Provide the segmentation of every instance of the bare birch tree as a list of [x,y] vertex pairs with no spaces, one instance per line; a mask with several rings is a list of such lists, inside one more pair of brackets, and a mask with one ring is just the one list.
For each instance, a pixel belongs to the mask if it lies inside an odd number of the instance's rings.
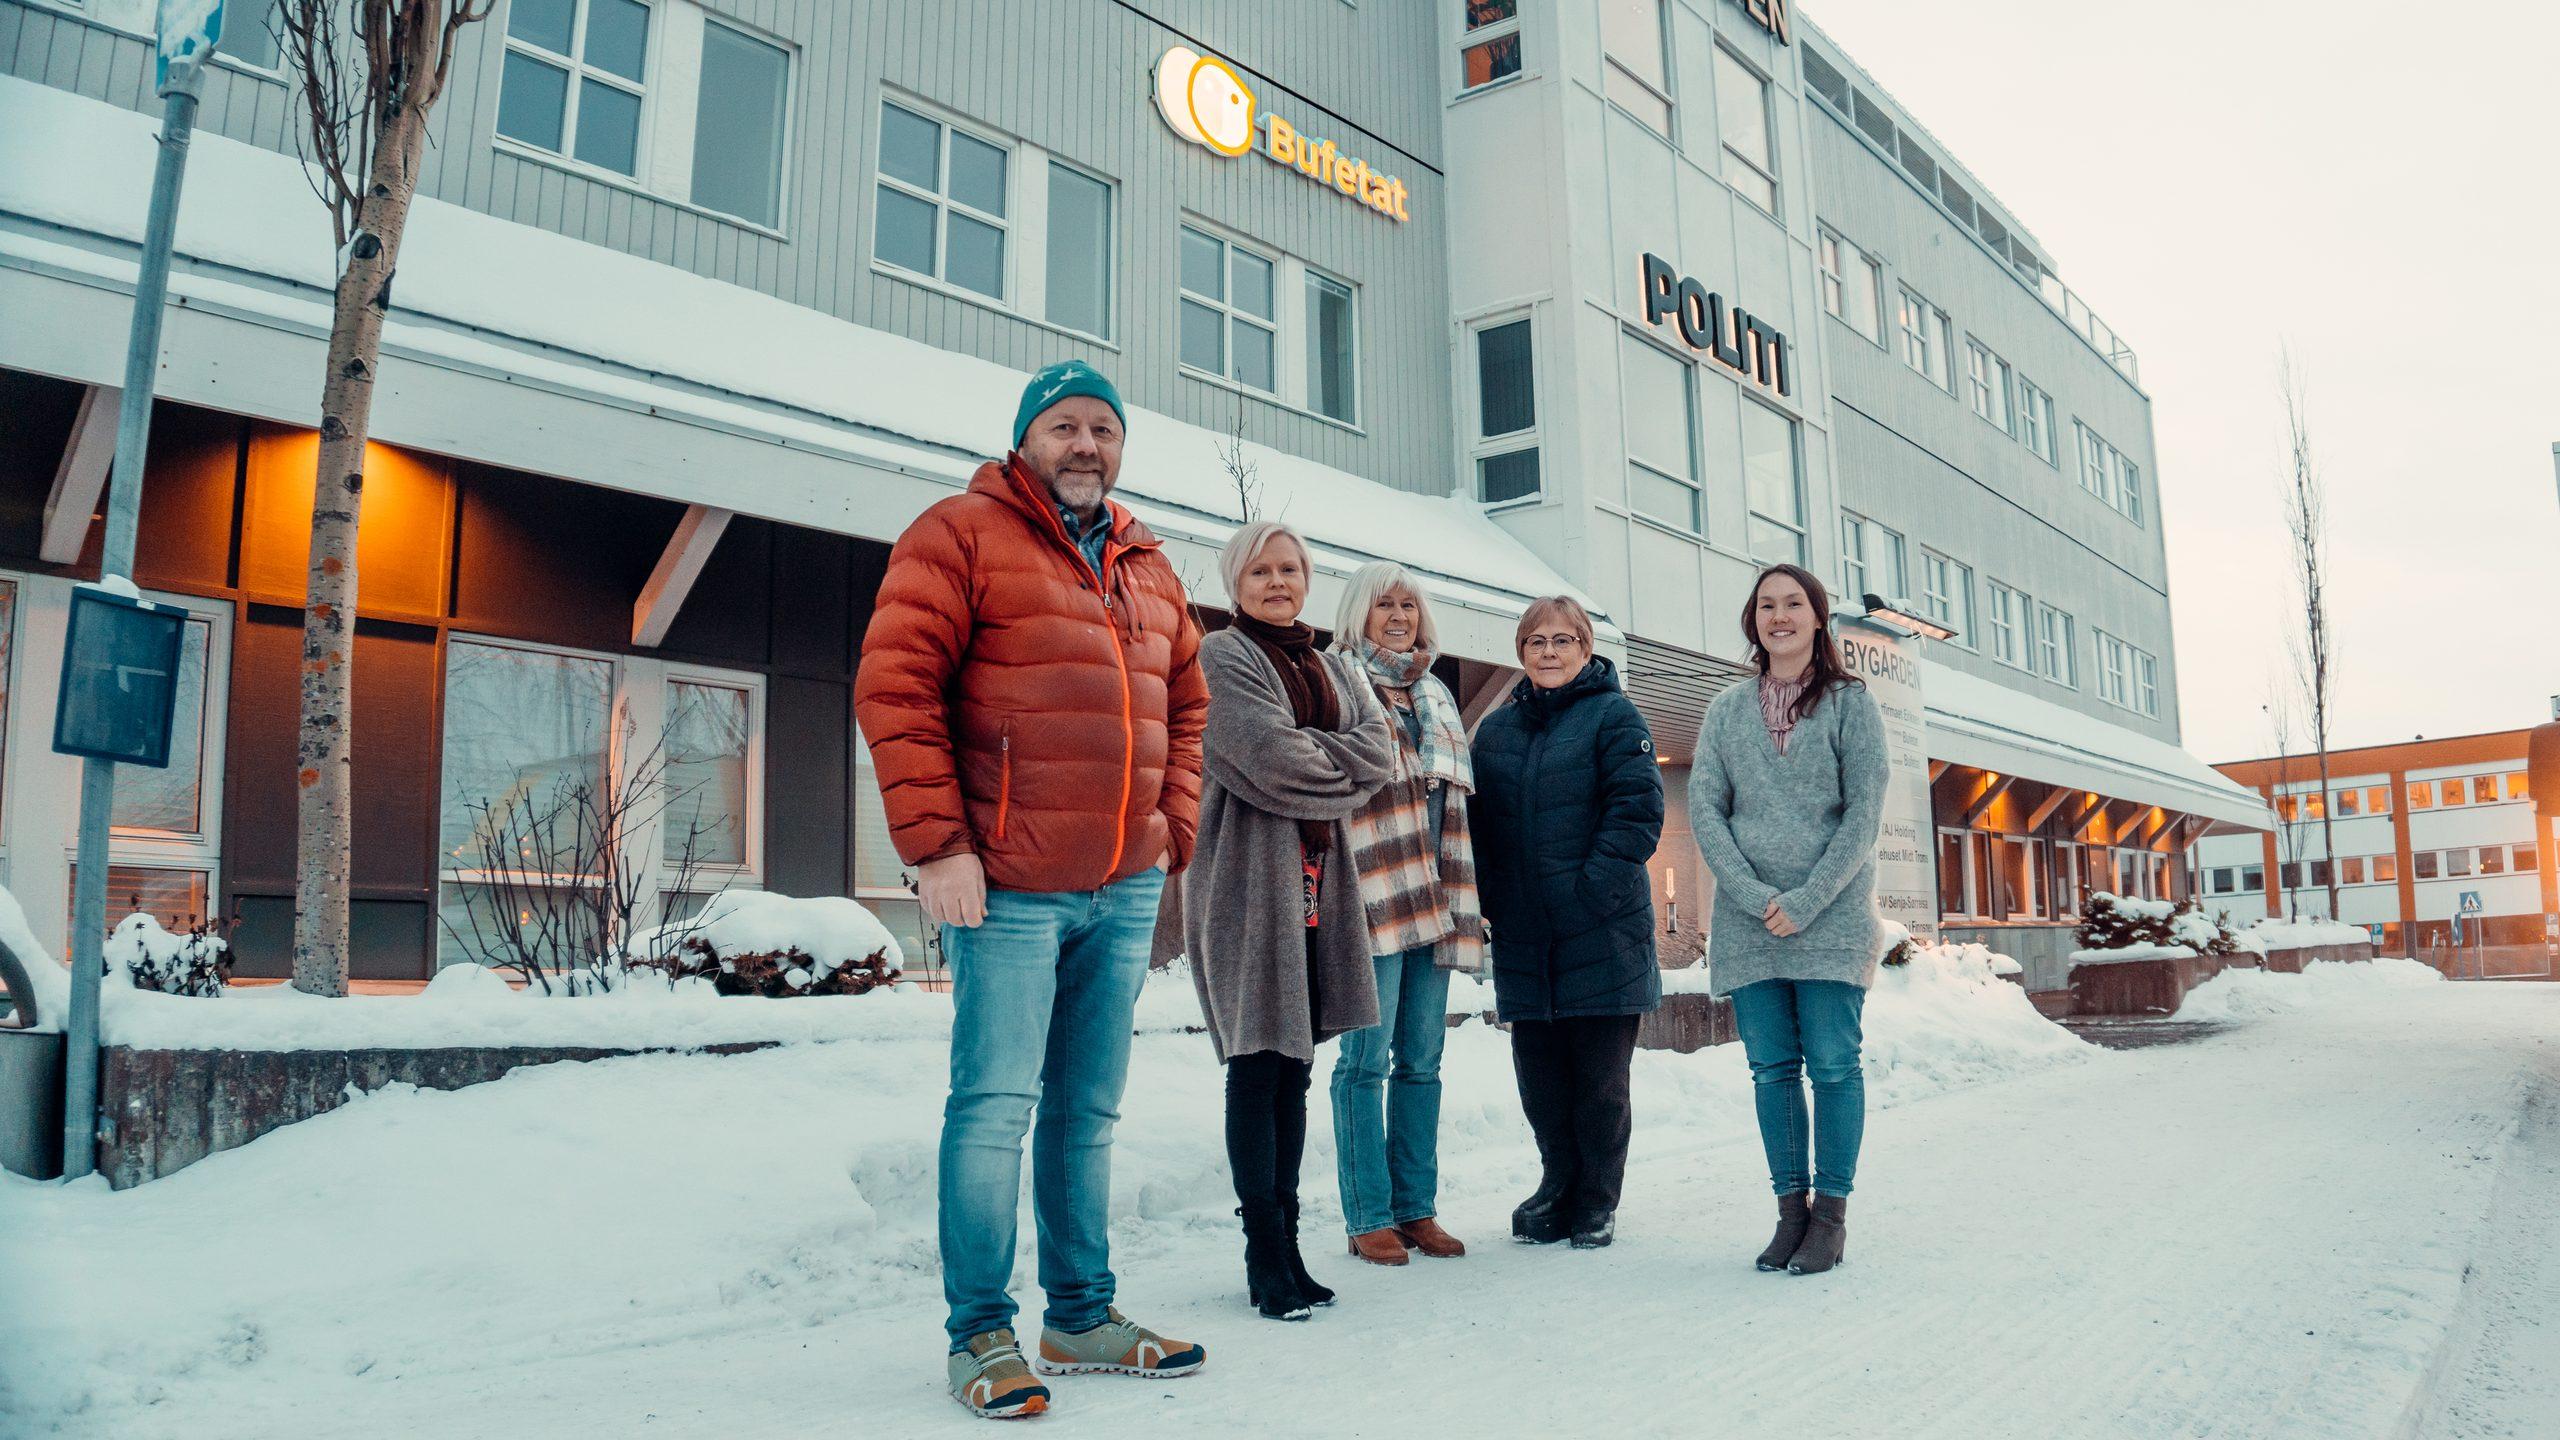
[[330,211],[339,260],[323,390],[308,569],[297,754],[298,844],[293,985],[309,994],[344,995],[347,989],[351,823],[351,664],[358,596],[357,539],[375,375],[395,270],[427,143],[429,113],[445,89],[460,29],[489,15],[496,0],[284,0],[276,28],[307,122],[296,132],[312,187]]
[[2336,645],[2326,604],[2327,544],[2325,484],[2310,441],[2305,385],[2288,349],[2281,357],[2278,376],[2287,434],[2287,467],[2279,486],[2290,542],[2291,572],[2300,608],[2298,627],[2289,635],[2288,648],[2296,689],[2308,726],[2320,787],[2319,815],[2324,854],[2328,859],[2327,919],[2338,919],[2338,881],[2330,800],[2330,741],[2336,675]]
[[2296,894],[2305,875],[2302,853],[2303,831],[2308,814],[2304,795],[2287,792],[2297,779],[2293,748],[2295,731],[2289,677],[2270,687],[2270,698],[2266,707],[2276,746],[2277,771],[2275,809],[2277,819],[2278,865],[2270,880],[2270,893],[2282,891],[2284,919],[2299,920]]

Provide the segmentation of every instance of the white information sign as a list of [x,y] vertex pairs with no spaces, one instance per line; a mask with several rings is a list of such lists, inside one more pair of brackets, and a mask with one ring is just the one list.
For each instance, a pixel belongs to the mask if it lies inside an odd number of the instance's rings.
[[1934,834],[1922,686],[1922,663],[1899,634],[1863,620],[1842,617],[1837,629],[1848,672],[1866,682],[1882,713],[1891,776],[1877,851],[1877,905],[1880,914],[1926,940],[1936,940],[1938,929]]

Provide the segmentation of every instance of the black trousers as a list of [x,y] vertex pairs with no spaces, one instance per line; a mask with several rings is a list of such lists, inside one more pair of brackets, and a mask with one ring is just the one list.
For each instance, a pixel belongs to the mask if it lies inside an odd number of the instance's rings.
[[1290,1058],[1273,1051],[1257,1051],[1230,1058],[1226,1076],[1226,1141],[1237,1197],[1250,1219],[1260,1212],[1274,1212],[1296,1199],[1306,1134],[1306,1101],[1313,1063]]
[[1630,1073],[1641,1017],[1630,1015],[1513,1022],[1512,1031],[1514,1067],[1522,1106],[1533,1131],[1544,1171],[1541,1191],[1562,1196],[1574,1218],[1613,1212],[1618,1204],[1631,1131]]

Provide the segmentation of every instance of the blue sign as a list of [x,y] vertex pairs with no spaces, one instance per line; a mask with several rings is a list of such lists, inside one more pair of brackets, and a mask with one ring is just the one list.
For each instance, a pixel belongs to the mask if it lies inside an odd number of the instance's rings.
[[55,752],[154,768],[165,768],[169,761],[186,611],[83,583],[73,588],[53,746]]
[[2481,893],[2476,891],[2460,891],[2458,907],[2461,914],[2478,914],[2483,912]]
[[156,89],[166,90],[172,68],[201,68],[214,52],[222,32],[227,0],[159,0],[157,26]]

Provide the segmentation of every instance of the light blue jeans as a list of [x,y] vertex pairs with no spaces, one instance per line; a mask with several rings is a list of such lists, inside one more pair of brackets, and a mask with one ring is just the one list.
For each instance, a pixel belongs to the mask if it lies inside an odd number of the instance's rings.
[[1111,1142],[1127,1077],[1135,1003],[1144,982],[1165,874],[1153,869],[1096,891],[1053,893],[988,890],[986,921],[978,928],[942,927],[942,945],[954,981],[950,1084],[939,1148],[939,1234],[951,1346],[957,1352],[971,1336],[1012,1325],[1016,1310],[1007,1288],[1015,1264],[1023,1139],[1037,1113],[1031,1148],[1040,1283],[1047,1295],[1046,1324],[1075,1333],[1102,1323],[1116,1291],[1108,1253]]
[[1436,1215],[1437,1137],[1442,1090],[1439,1069],[1447,1032],[1445,1011],[1451,973],[1433,964],[1433,948],[1374,958],[1381,1024],[1344,1035],[1330,1082],[1340,1191],[1347,1233],[1358,1235]]
[[[1864,988],[1847,982],[1774,979],[1743,986],[1731,994],[1737,1028],[1753,1075],[1758,1123],[1775,1192],[1782,1195],[1808,1190],[1837,1197],[1850,1194],[1862,1139],[1864,1100],[1861,1054]],[[1810,1080],[1813,1122],[1808,1127],[1805,1085]]]

